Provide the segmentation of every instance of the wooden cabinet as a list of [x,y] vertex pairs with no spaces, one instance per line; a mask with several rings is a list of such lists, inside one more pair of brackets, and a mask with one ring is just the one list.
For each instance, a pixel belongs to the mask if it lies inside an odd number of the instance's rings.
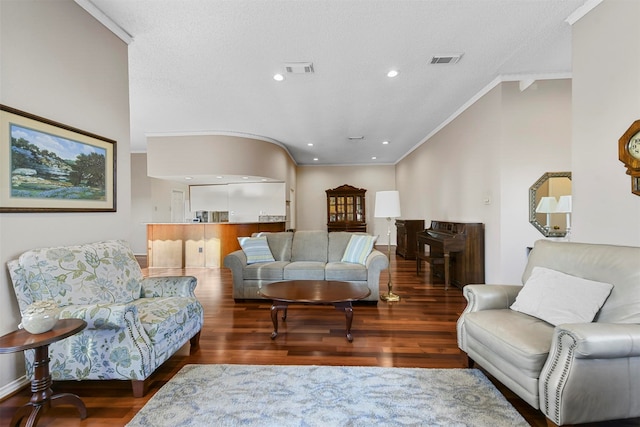
[[356,188],[346,184],[336,188],[326,190],[327,198],[327,226],[329,232],[336,231],[366,232],[365,189]]
[[407,259],[412,260],[416,258],[416,250],[417,246],[416,235],[419,232],[424,231],[424,220],[413,220],[397,219],[395,220],[397,232],[397,241],[396,254],[401,256]]

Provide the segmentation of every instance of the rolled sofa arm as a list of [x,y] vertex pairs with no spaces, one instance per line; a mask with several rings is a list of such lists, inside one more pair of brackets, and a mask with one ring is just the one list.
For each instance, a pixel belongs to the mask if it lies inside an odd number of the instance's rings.
[[504,309],[509,308],[522,288],[522,285],[468,285],[463,288],[463,296],[467,299],[468,303],[463,313],[495,309]]
[[138,318],[138,310],[136,306],[132,304],[109,303],[105,304],[68,305],[61,308],[60,319],[72,318],[84,320],[87,324],[86,329],[121,329],[126,327],[125,317],[128,312],[132,312],[134,318]]
[[247,257],[243,250],[237,250],[225,256],[223,263],[224,267],[231,268],[233,284],[233,298],[242,298],[244,294],[244,275],[243,271],[247,264]]
[[197,283],[197,279],[193,276],[156,276],[152,277],[145,277],[142,281],[142,286],[141,295],[143,298],[162,297],[174,296],[187,297],[195,297],[195,290]]
[[631,324],[584,323],[559,325],[555,328],[549,356],[539,376],[540,410],[551,420],[558,425],[583,423],[589,421],[607,420],[640,417],[640,387],[638,386],[640,369],[640,324]]
[[380,275],[381,271],[388,268],[389,264],[388,257],[380,251],[373,249],[366,259],[365,264],[367,271],[367,283],[371,293],[369,298],[378,301],[380,293],[379,287]]

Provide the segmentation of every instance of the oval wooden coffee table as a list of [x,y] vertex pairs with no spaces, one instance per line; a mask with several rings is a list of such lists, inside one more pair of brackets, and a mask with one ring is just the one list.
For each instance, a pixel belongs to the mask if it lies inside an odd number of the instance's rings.
[[352,302],[365,298],[371,293],[366,284],[354,284],[349,282],[317,280],[292,280],[288,281],[276,282],[265,285],[260,289],[259,294],[264,297],[273,300],[271,311],[271,317],[274,329],[270,339],[275,339],[278,334],[278,311],[283,310],[283,321],[286,320],[288,305],[293,303],[298,304],[333,304],[337,310],[344,311],[346,319],[346,337],[349,342],[353,341],[351,330],[353,315]]

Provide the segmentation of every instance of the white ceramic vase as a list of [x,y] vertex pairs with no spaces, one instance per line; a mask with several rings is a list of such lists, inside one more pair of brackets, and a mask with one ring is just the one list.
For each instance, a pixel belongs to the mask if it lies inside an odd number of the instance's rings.
[[41,301],[37,301],[27,307],[22,314],[22,322],[19,326],[19,328],[23,328],[28,332],[34,334],[39,334],[51,330],[58,320],[60,312],[58,305],[52,300],[45,300]]

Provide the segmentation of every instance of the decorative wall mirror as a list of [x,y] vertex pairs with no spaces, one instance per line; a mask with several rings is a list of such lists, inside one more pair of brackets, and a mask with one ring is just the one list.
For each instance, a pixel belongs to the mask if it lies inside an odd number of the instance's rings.
[[570,230],[571,224],[571,214],[572,208],[571,197],[572,193],[571,186],[571,172],[547,172],[540,177],[530,188],[529,193],[529,222],[546,237],[565,237]]

